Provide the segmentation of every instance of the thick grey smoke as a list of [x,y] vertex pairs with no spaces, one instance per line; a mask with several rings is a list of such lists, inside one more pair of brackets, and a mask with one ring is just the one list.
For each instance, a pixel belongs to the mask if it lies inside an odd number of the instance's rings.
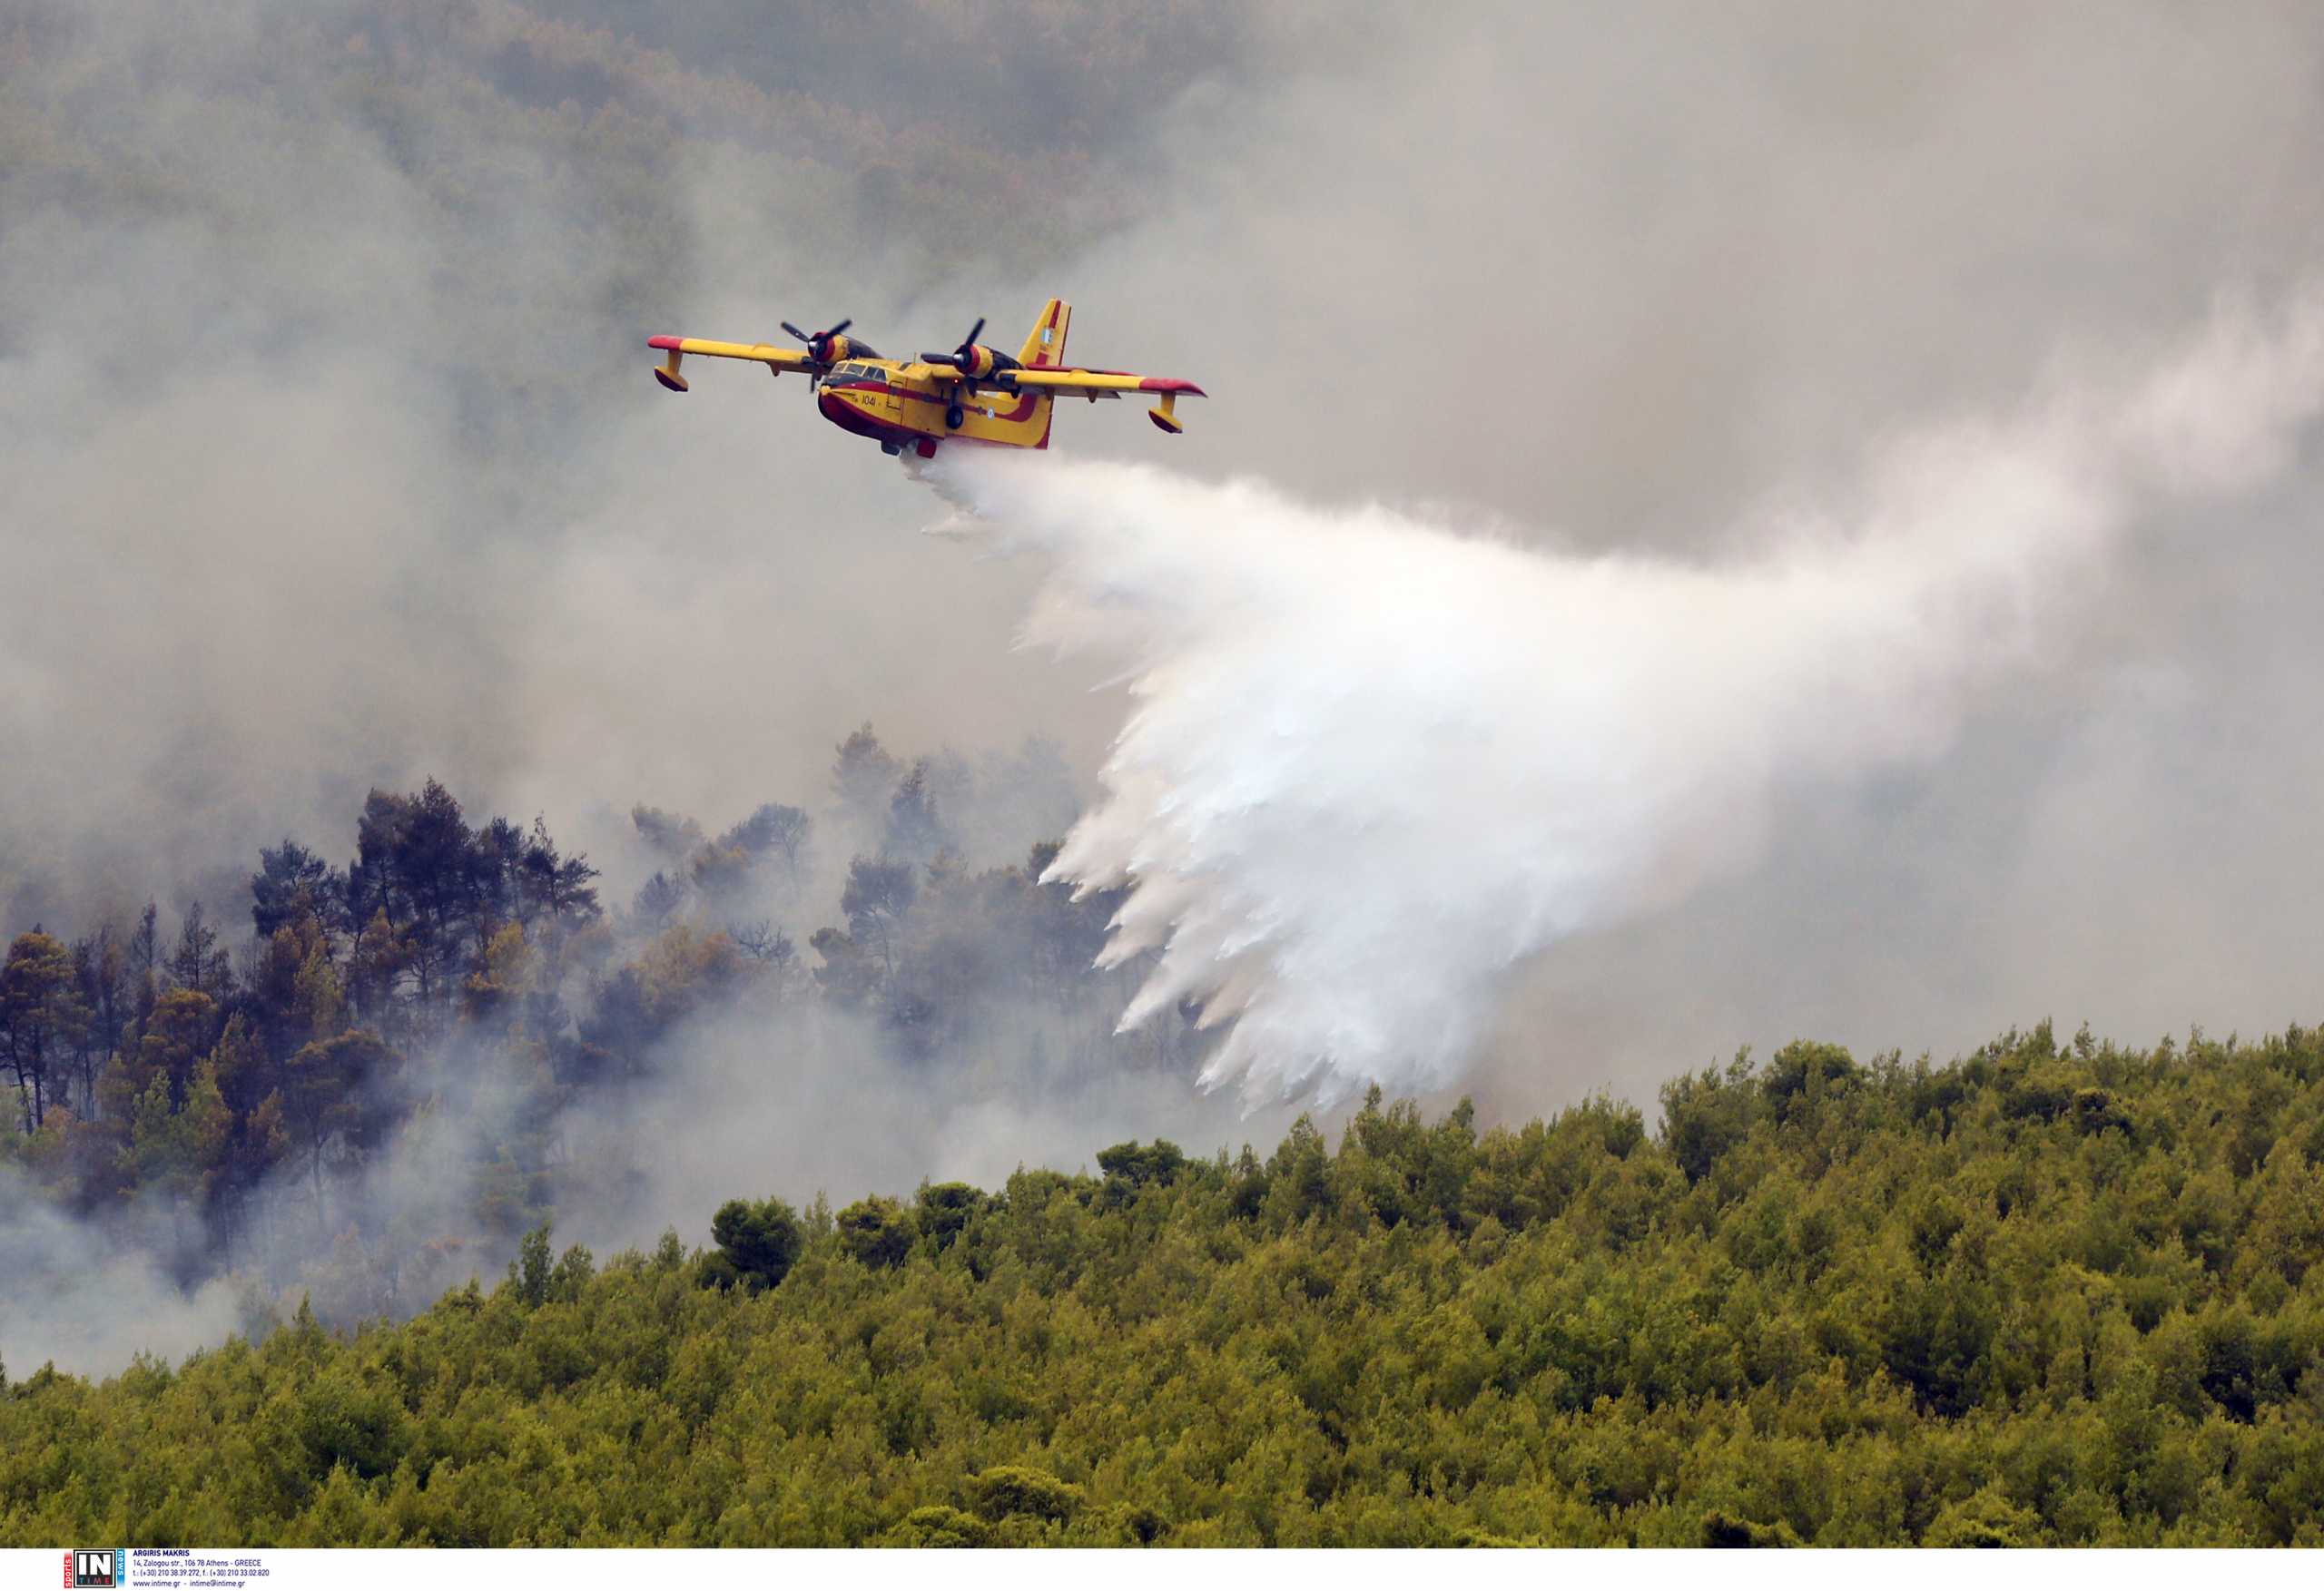
[[[626,7],[585,7],[581,22],[519,5],[228,0],[209,7],[25,0],[0,9],[0,917],[74,933],[155,899],[240,918],[239,882],[262,843],[337,836],[372,784],[408,790],[429,775],[604,850],[616,830],[581,819],[643,800],[699,812],[741,810],[821,778],[833,742],[868,717],[902,743],[1007,746],[1044,729],[1082,751],[1076,695],[991,643],[1024,594],[998,568],[931,580],[896,472],[815,418],[801,382],[706,381],[684,403],[652,386],[642,340],[655,330],[771,338],[779,320],[855,319],[888,348],[955,341],[975,309],[961,284],[1006,250],[1015,279],[987,303],[996,321],[1030,316],[1053,288],[1024,278],[1027,248],[1078,249],[1136,188],[1098,176],[1139,141],[1136,125],[1074,109],[1123,77],[1157,96],[1211,70],[1246,70],[1245,29],[1202,5],[1162,27],[1121,6],[1102,72],[1005,83],[1017,113],[981,133],[931,111],[895,129],[863,107],[917,104],[930,62],[881,52],[878,34],[736,10],[624,31]],[[1027,65],[1085,44],[1090,19],[999,18],[985,43]]]
[[2226,312],[2189,347],[2122,386],[2060,385],[2001,421],[1961,422],[1891,444],[1853,503],[1827,517],[1790,513],[1750,535],[1766,550],[1726,564],[1534,555],[1384,510],[1317,511],[1256,485],[1207,486],[1151,469],[949,455],[931,476],[1057,565],[1025,630],[1029,642],[1096,658],[1128,679],[1135,707],[1105,766],[1106,799],[1077,826],[1049,873],[1088,888],[1132,887],[1107,958],[1163,951],[1124,1025],[1198,1000],[1235,1030],[1203,1074],[1263,1101],[1314,1087],[1326,1104],[1369,1082],[1421,1093],[1455,1082],[1489,1027],[1512,965],[1554,944],[1666,908],[1761,859],[1774,797],[1786,787],[1858,781],[1886,766],[1930,761],[1952,744],[1977,692],[2037,662],[2045,631],[2080,621],[2070,594],[2132,524],[2159,503],[2250,490],[2283,471],[2324,397],[2324,300],[2306,296],[2280,317]]
[[[803,1205],[822,1193],[835,1208],[871,1192],[904,1196],[922,1182],[966,1181],[991,1190],[1024,1166],[1092,1173],[1097,1150],[1127,1140],[1170,1139],[1197,1156],[1252,1144],[1264,1155],[1291,1125],[1292,1108],[1246,1112],[1231,1097],[1190,1090],[1183,1069],[1123,1065],[1124,1046],[1106,1044],[1106,1033],[1027,1003],[991,1013],[979,1036],[926,1066],[904,1061],[871,1025],[826,1009],[715,1016],[677,1038],[661,1077],[635,1098],[575,1112],[569,1130],[576,1162],[598,1154],[630,1171],[625,1183],[573,1201],[557,1232],[598,1248],[649,1243],[667,1223],[697,1233],[707,1212],[739,1193],[776,1193]],[[731,1108],[737,1097],[753,1102],[747,1113]]]
[[173,1359],[215,1342],[235,1329],[250,1329],[264,1308],[232,1280],[212,1279],[188,1291],[169,1274],[156,1251],[168,1249],[168,1217],[154,1212],[134,1242],[80,1222],[54,1208],[13,1168],[0,1164],[0,1262],[11,1282],[0,1293],[0,1350],[5,1350],[5,1372],[19,1380],[45,1362],[68,1372],[88,1374],[115,1371],[140,1351]]
[[[2152,351],[2225,283],[2284,284],[2324,246],[2324,41],[2302,5],[1633,5],[1619,25],[1542,6],[1193,15],[1126,34],[1032,21],[982,45],[1037,71],[987,85],[1024,103],[1005,169],[944,131],[918,43],[819,62],[783,16],[729,7],[645,22],[625,8],[244,4],[19,5],[0,25],[0,466],[11,486],[0,528],[0,908],[59,928],[202,896],[228,915],[257,845],[340,834],[366,788],[443,776],[475,806],[530,815],[608,860],[632,800],[731,815],[810,787],[840,735],[868,716],[900,744],[1008,745],[1041,730],[1093,771],[1118,706],[1004,645],[1034,575],[914,545],[915,495],[883,459],[817,423],[795,388],[739,374],[669,400],[636,367],[647,330],[763,337],[780,319],[851,313],[886,347],[940,342],[979,311],[1007,326],[1053,290],[1074,299],[1081,356],[1199,378],[1216,395],[1168,457],[1200,478],[1252,472],[1313,500],[1424,502],[1569,547],[1706,550],[1733,529],[1737,504],[1826,496],[1872,440],[1937,413],[2004,411],[2060,342]],[[2323,577],[2303,472],[2237,512],[2239,533],[2144,545],[2091,592],[2085,644],[1930,766],[1873,785],[1778,800],[1772,868],[1537,970],[1569,1054],[1548,1069],[1516,1038],[1508,1107],[1530,1111],[1607,1077],[1646,1087],[1679,1059],[1799,1030],[1945,1047],[2053,1005],[2112,1026],[2276,1021],[2296,1010],[2305,817],[2233,767],[2324,774],[2303,589]],[[1163,445],[1122,406],[1065,415],[1061,450],[1144,457]],[[1091,94],[1130,73],[1135,101]]]
[[[1882,441],[1944,414],[2014,415],[2059,346],[2159,361],[2223,284],[2280,295],[2324,250],[2324,37],[2306,5],[1764,4],[1443,9],[1121,6],[1107,27],[1042,6],[977,18],[978,77],[962,76],[959,8],[931,5],[906,41],[848,40],[759,7],[403,5],[395,0],[0,5],[0,914],[60,930],[199,897],[237,923],[256,849],[290,833],[336,854],[365,789],[445,778],[476,814],[536,812],[634,888],[624,814],[639,800],[724,824],[766,800],[812,800],[838,738],[869,716],[899,748],[1000,747],[1053,733],[1086,780],[1103,765],[1122,699],[1006,643],[1043,576],[1040,560],[976,560],[914,538],[923,495],[875,453],[818,423],[796,386],[738,372],[668,399],[638,367],[649,331],[771,338],[778,321],[852,315],[885,349],[944,345],[980,312],[1009,328],[1053,291],[1075,300],[1078,357],[1199,378],[1215,395],[1166,446],[1125,405],[1068,411],[1057,436],[1067,456],[1163,457],[1197,481],[1256,476],[1295,505],[1429,504],[1403,519],[1580,553],[1683,554],[1729,572],[1776,566],[1735,546],[1738,505],[1820,503],[1854,535],[1871,520],[1835,492]],[[1567,938],[1518,977],[1469,1076],[1491,1116],[1531,1115],[1604,1085],[1643,1097],[1679,1065],[1799,1034],[1945,1051],[2050,1011],[2123,1036],[2313,1017],[2314,787],[2324,779],[2319,490],[2312,455],[2247,496],[2147,495],[2103,559],[2035,594],[2045,623],[1935,759],[1907,754],[1857,777],[1765,780],[1738,869],[1702,869],[1684,902]],[[619,1218],[646,1233],[734,1190],[715,1162],[760,1153],[773,1186],[852,1188],[806,1166],[860,1158],[865,1184],[1085,1152],[1013,1130],[1065,1085],[1029,1052],[949,1093],[880,1069],[855,1048],[720,1032],[700,1053],[708,1086],[654,1105],[659,1132],[714,1109],[717,1150]],[[1166,1113],[1168,1088],[1141,1075],[1040,1119],[1103,1142],[1142,1119],[1206,1148],[1234,1125]],[[433,1210],[424,1156],[371,1196]]]

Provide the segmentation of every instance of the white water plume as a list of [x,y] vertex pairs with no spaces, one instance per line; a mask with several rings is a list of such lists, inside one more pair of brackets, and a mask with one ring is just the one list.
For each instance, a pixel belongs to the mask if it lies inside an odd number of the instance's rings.
[[1755,555],[1718,565],[1532,552],[1380,506],[1334,510],[1298,504],[1256,483],[1204,484],[1153,467],[952,450],[929,474],[980,533],[1052,562],[1023,640],[1099,661],[1136,699],[1103,770],[1103,797],[1071,832],[1049,875],[1086,889],[1129,885],[1107,959],[1159,948],[1158,965],[1121,1020],[1128,1026],[1189,999],[1233,1027],[1201,1081],[1238,1080],[1249,1103],[1311,1089],[1324,1105],[1373,1079],[1394,1090],[1431,1090],[1455,1080],[1489,1022],[1512,967],[1547,947],[1667,905],[1758,858],[1774,797],[1790,781],[1840,781],[1942,753],[1981,687],[2037,663],[2042,629],[2066,613],[2122,527],[2172,503],[2253,488],[2281,470],[2324,396],[2324,300],[2309,297],[2277,317],[2225,311],[2175,355],[2129,380],[2059,382],[2007,420],[1954,424],[1884,447],[1845,508],[1761,517],[1743,527]]

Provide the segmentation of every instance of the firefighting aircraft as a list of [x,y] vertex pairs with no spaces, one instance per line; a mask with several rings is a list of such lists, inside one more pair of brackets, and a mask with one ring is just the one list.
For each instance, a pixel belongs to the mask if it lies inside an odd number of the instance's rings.
[[917,359],[890,359],[846,332],[852,319],[811,335],[784,321],[782,329],[805,346],[797,349],[667,336],[649,338],[648,346],[666,355],[654,374],[671,392],[687,392],[690,384],[679,371],[684,355],[762,362],[777,377],[788,369],[803,372],[823,417],[850,432],[874,438],[891,457],[909,450],[921,459],[933,457],[940,443],[950,439],[1041,449],[1049,446],[1054,400],[1062,395],[1118,400],[1124,392],[1155,393],[1159,400],[1148,417],[1157,427],[1175,436],[1184,428],[1174,408],[1179,396],[1205,396],[1201,388],[1181,379],[1063,365],[1070,306],[1053,298],[1014,358],[976,341],[986,322],[980,317],[955,350],[922,353]]

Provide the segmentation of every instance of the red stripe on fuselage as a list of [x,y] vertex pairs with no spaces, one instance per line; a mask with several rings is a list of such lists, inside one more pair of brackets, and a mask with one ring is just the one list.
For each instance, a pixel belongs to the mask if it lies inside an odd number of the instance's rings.
[[[940,394],[929,394],[906,387],[858,380],[829,389],[832,391],[857,391],[886,395],[941,406],[949,406],[947,398]],[[991,415],[992,419],[1011,423],[1020,423],[1031,417],[1037,399],[1036,394],[1020,392],[1017,408],[1008,413]],[[961,400],[966,407],[966,398]]]
[[[845,400],[840,394],[853,392],[893,397],[946,408],[955,399],[945,392],[931,393],[896,383],[866,380],[859,378],[836,386],[827,386],[819,396],[819,406],[826,417],[852,432],[884,440],[909,439],[931,434],[917,427],[882,421]],[[986,417],[1004,424],[1022,424],[1032,419],[1042,394],[1018,389],[1014,408]],[[1002,446],[1025,446],[1000,439],[974,437],[954,435],[935,439],[989,442]],[[1048,435],[1046,427],[1042,438],[1031,446],[1047,447]],[[962,394],[956,399],[967,407],[970,395]]]
[[819,394],[818,406],[826,419],[850,432],[882,441],[910,442],[927,434],[918,429],[881,421],[832,392]]
[[840,391],[860,391],[883,395],[890,395],[928,402],[940,402],[941,399],[906,387],[858,380],[853,380],[831,389]]

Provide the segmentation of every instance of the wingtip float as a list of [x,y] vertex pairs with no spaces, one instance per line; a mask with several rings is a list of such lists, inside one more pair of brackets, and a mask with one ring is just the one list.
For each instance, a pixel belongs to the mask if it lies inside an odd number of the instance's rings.
[[690,389],[681,364],[685,355],[761,362],[776,377],[787,370],[803,373],[822,417],[844,429],[877,441],[887,454],[932,457],[940,443],[956,440],[996,446],[1047,448],[1057,399],[1078,395],[1092,403],[1134,392],[1157,398],[1147,416],[1157,428],[1175,436],[1185,429],[1175,407],[1179,397],[1205,397],[1202,388],[1183,379],[1065,365],[1063,359],[1071,307],[1053,298],[1014,357],[977,341],[986,322],[980,317],[958,348],[908,358],[889,358],[847,332],[851,319],[812,334],[783,321],[783,329],[804,346],[799,349],[668,336],[652,336],[647,345],[665,356],[653,372],[663,388],[680,394]]

